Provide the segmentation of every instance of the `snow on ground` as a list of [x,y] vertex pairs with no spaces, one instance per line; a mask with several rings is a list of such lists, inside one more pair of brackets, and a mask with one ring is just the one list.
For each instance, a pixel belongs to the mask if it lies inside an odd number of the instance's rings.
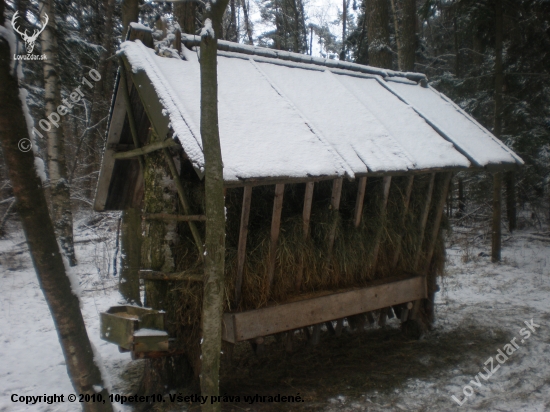
[[[507,336],[503,344],[472,349],[471,360],[468,353],[464,354],[466,361],[446,369],[436,368],[430,377],[410,378],[390,394],[367,390],[358,400],[342,396],[326,399],[326,404],[312,409],[331,411],[414,411],[418,410],[509,411],[544,411],[550,409],[550,364],[547,356],[550,340],[550,241],[543,241],[549,234],[533,235],[534,230],[522,230],[504,239],[502,264],[490,264],[490,245],[486,236],[456,227],[448,249],[448,275],[440,283],[442,288],[437,301],[437,321],[432,336],[459,330],[464,333]],[[27,405],[10,402],[11,395],[73,394],[53,323],[32,267],[21,233],[13,232],[8,239],[0,239],[0,355],[0,411],[76,411],[79,406],[69,403]],[[78,273],[81,279],[83,312],[90,338],[102,356],[112,393],[130,394],[140,373],[128,354],[119,353],[117,347],[99,339],[99,312],[122,302],[116,289],[117,279],[111,275],[114,249],[115,215],[95,215],[79,220],[76,225],[77,235]],[[499,353],[514,336],[519,347],[486,381],[478,373],[487,377],[483,362]],[[523,322],[532,320],[538,326],[528,339],[520,335],[520,329],[528,327]],[[460,406],[450,397],[455,396],[460,403],[465,399],[464,391],[473,394]],[[423,362],[431,363],[433,354],[426,353]]]

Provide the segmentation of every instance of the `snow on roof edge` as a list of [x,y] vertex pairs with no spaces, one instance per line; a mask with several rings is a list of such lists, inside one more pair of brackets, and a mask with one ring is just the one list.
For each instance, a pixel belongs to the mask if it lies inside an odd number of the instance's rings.
[[[236,43],[222,40],[218,40],[218,50],[237,53],[290,61],[292,62],[309,64],[336,69],[342,69],[369,74],[378,75],[384,78],[399,77],[408,79],[416,82],[427,81],[426,75],[422,73],[410,72],[402,72],[368,66],[350,62],[314,57],[307,55],[255,46]],[[189,47],[195,46],[199,46],[201,41],[200,36],[193,35],[182,33],[182,42]]]

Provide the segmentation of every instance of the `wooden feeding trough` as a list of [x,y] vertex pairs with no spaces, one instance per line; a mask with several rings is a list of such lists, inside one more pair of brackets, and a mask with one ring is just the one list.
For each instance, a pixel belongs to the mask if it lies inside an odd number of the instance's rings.
[[164,352],[169,350],[169,338],[168,334],[164,329],[164,313],[156,310],[132,306],[115,306],[100,314],[100,337],[104,340],[118,345],[124,351],[131,351],[135,353],[156,352]]
[[[226,292],[223,339],[232,344],[247,340],[259,343],[266,336],[312,326],[317,337],[322,323],[330,330],[340,330],[346,317],[349,324],[385,324],[387,316],[432,322],[436,277],[444,266],[443,211],[452,173],[463,170],[497,170],[514,168],[523,163],[520,158],[446,97],[429,87],[424,74],[402,73],[344,62],[218,41],[219,120],[226,204]],[[167,331],[192,353],[198,354],[204,249],[204,159],[200,134],[198,37],[182,34],[181,59],[156,56],[149,33],[132,28],[128,41],[121,46],[121,64],[94,206],[97,211],[135,209],[141,212],[144,247],[141,262],[134,262],[145,285],[146,305],[167,311]],[[123,336],[114,343],[135,347],[136,334],[126,322]]]

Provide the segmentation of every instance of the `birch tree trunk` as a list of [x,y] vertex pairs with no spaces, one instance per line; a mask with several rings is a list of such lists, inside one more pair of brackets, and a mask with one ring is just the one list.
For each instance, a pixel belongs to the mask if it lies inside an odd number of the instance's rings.
[[70,197],[70,188],[68,178],[65,155],[63,130],[62,123],[63,119],[57,112],[61,100],[59,79],[57,69],[57,58],[58,50],[56,36],[57,30],[55,19],[54,0],[44,0],[41,9],[41,17],[43,22],[46,14],[49,20],[46,28],[41,35],[42,52],[47,56],[43,63],[44,69],[45,109],[46,116],[50,121],[50,129],[46,132],[47,138],[48,167],[50,183],[52,217],[57,235],[64,253],[72,267],[77,264],[74,248],[73,235],[73,220]]
[[369,65],[378,67],[391,69],[392,63],[392,58],[390,44],[388,0],[365,0],[366,6],[366,10],[368,34],[368,43]]
[[[98,367],[94,360],[94,355],[80,310],[78,297],[73,293],[58,246],[41,182],[36,173],[33,151],[23,152],[18,149],[18,142],[23,138],[31,139],[24,113],[25,103],[21,101],[18,79],[10,67],[13,52],[7,41],[0,36],[0,141],[22,224],[37,277],[55,324],[67,367],[68,374],[76,394],[93,395],[100,392],[105,403],[95,402],[81,404],[85,411],[103,412],[112,411],[112,407]],[[0,2],[0,23],[3,19],[3,2]]]
[[[218,0],[206,5],[205,26],[201,33],[201,59],[200,63],[201,81],[201,133],[205,162],[205,206],[206,212],[205,261],[205,270],[201,325],[203,339],[201,348],[202,360],[200,380],[202,396],[219,396],[219,374],[221,347],[223,298],[224,293],[225,233],[225,203],[223,189],[223,168],[218,125],[217,52],[217,39],[221,31],[221,22],[228,0]],[[221,411],[221,403],[210,404],[209,402],[201,406],[202,411]]]

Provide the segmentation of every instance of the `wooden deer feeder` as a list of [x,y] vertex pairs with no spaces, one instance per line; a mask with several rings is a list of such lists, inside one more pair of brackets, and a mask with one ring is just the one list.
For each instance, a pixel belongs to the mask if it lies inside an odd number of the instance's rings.
[[[432,321],[436,277],[445,262],[442,235],[443,210],[452,173],[464,170],[499,170],[524,164],[521,159],[452,101],[429,86],[424,74],[396,72],[345,62],[219,41],[218,63],[219,123],[226,192],[226,299],[223,339],[232,343],[248,340],[260,342],[266,336],[313,326],[314,338],[322,323],[337,331],[347,317],[349,324],[377,319],[380,325],[394,313],[404,320],[420,316]],[[204,229],[203,155],[200,131],[199,37],[182,34],[180,51],[155,52],[149,32],[136,26],[119,52],[122,63],[111,110],[108,134],[94,206],[97,211],[141,209],[148,251],[141,264],[148,306],[165,310],[170,318],[172,309],[146,290],[162,285],[166,294],[200,296]],[[172,323],[177,330],[179,319],[191,329],[199,316],[189,296],[186,304],[181,302]],[[151,244],[152,235],[161,230],[160,245]]]

